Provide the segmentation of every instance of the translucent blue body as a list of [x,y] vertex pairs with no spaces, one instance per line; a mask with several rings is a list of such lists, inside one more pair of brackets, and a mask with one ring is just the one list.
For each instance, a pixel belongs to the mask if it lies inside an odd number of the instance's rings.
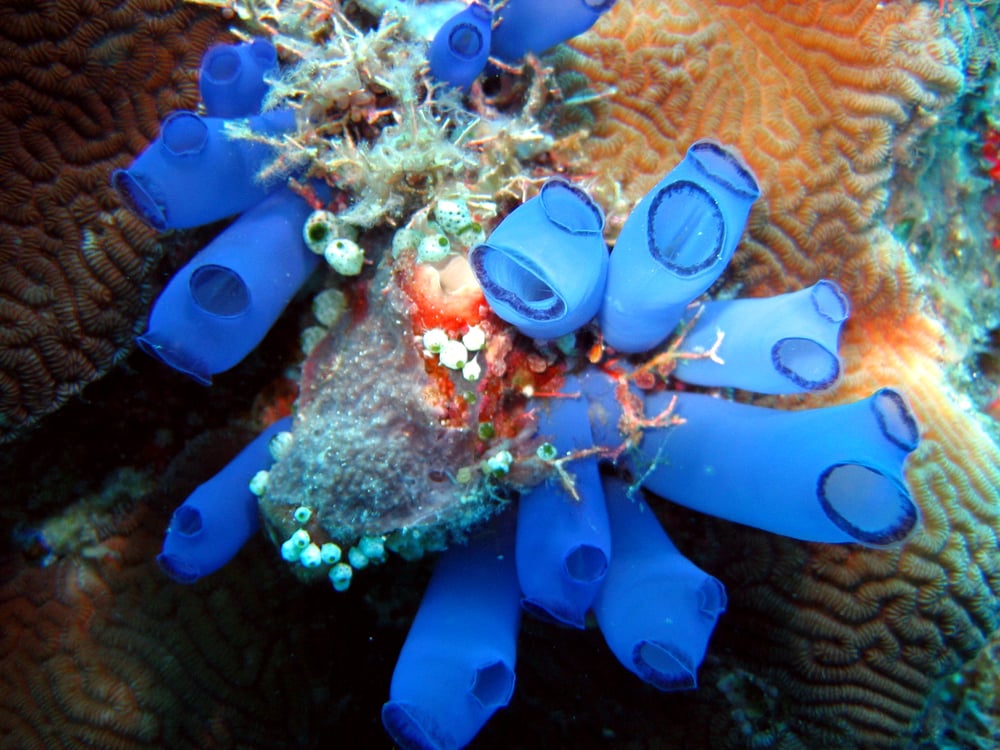
[[[172,114],[163,122],[160,134],[127,169],[116,170],[112,175],[112,183],[124,204],[157,230],[180,229],[200,226],[244,211],[260,202],[283,181],[277,180],[266,184],[257,179],[259,171],[275,157],[275,150],[267,145],[228,137],[225,128],[229,119],[202,117],[192,112],[180,111]],[[289,110],[279,110],[249,118],[250,129],[258,133],[276,135],[294,130],[294,114]]]
[[706,302],[692,329],[685,336],[678,349],[680,353],[693,354],[710,350],[716,342],[718,330],[725,334],[716,353],[721,362],[707,358],[679,359],[673,376],[687,382],[707,386],[726,386],[770,394],[785,394],[817,390],[832,386],[841,372],[838,351],[840,329],[850,312],[847,298],[834,282],[822,280],[807,289],[767,298],[741,299]]
[[564,181],[556,179],[546,182],[539,195],[516,208],[496,228],[484,243],[473,248],[469,256],[474,272],[493,311],[526,335],[536,338],[555,338],[578,329],[594,317],[600,306],[608,269],[608,255],[602,232],[604,224],[603,212],[584,192]]
[[136,340],[144,351],[204,384],[210,384],[212,375],[233,367],[255,348],[294,295],[321,260],[307,248],[302,237],[302,228],[312,209],[305,201],[286,188],[282,189],[240,217],[174,275],[153,306],[147,331]]
[[510,0],[498,10],[500,22],[495,29],[493,36],[492,54],[500,59],[510,63],[517,63],[527,52],[540,53],[589,29],[603,13],[614,5],[615,0],[548,0],[544,3],[537,0]]
[[199,88],[202,102],[208,115],[212,117],[227,118],[244,117],[259,113],[269,85],[264,77],[277,71],[277,53],[273,44],[263,39],[256,39],[249,43],[215,45],[206,52],[202,59],[199,74]]
[[681,554],[666,535],[655,515],[638,494],[633,499],[627,496],[624,481],[607,479],[605,485],[614,551],[607,577],[594,605],[594,611],[600,628],[610,649],[624,666],[649,684],[663,691],[690,689],[697,686],[696,672],[704,657],[709,639],[719,616],[726,609],[727,597],[723,584],[697,567]]
[[453,546],[441,555],[401,652],[391,681],[390,698],[382,710],[383,725],[402,750],[454,750],[468,744],[498,708],[506,706],[513,694],[517,635],[520,623],[519,589],[513,558],[513,529],[509,518],[499,518],[492,524],[495,534],[475,537],[466,546]]
[[[606,573],[611,551],[611,540],[596,456],[566,462],[565,468],[574,483],[575,498],[557,476],[521,495],[518,505],[516,550],[517,568],[525,609],[563,624],[583,628],[585,614],[590,608]],[[557,448],[559,456],[593,447],[587,404],[579,399],[552,398],[537,403],[539,419],[538,434],[547,439]],[[563,392],[572,392],[578,387],[575,378],[568,378]]]
[[622,352],[646,351],[665,341],[684,314],[686,306],[717,279],[731,259],[743,231],[751,206],[760,194],[755,176],[735,152],[707,139],[692,144],[682,162],[663,179],[637,204],[623,226],[611,255],[605,295],[600,312],[600,325],[606,344]]
[[[864,400],[837,406],[801,411],[784,411],[742,404],[700,394],[659,392],[644,398],[644,413],[647,419],[667,413],[676,398],[671,414],[684,420],[684,424],[644,429],[638,448],[626,454],[626,461],[646,489],[694,510],[797,539],[821,542],[856,542],[876,547],[898,544],[914,530],[920,517],[905,485],[902,470],[904,460],[920,441],[915,420],[901,395],[885,387]],[[580,380],[591,403],[592,428],[596,444],[618,446],[623,438],[617,428],[622,409],[615,398],[613,383],[602,373],[592,372]]]
[[492,13],[487,7],[479,3],[473,3],[450,19],[439,29],[430,46],[428,56],[432,76],[438,80],[449,83],[460,88],[466,88],[479,76],[486,64],[490,55]]
[[900,542],[915,528],[919,516],[902,477],[902,462],[918,443],[916,424],[902,398],[894,391],[884,388],[865,400],[832,407],[799,411],[783,411],[741,404],[698,394],[658,394],[646,399],[646,412],[653,415],[665,409],[671,396],[677,396],[676,412],[686,423],[668,429],[647,431],[640,448],[643,462],[655,461],[653,469],[642,478],[644,487],[692,509],[798,539],[831,542],[857,542],[878,546]]
[[167,531],[162,551],[157,560],[162,570],[178,582],[191,583],[219,569],[233,558],[247,541],[260,527],[256,496],[249,489],[249,482],[258,471],[269,468],[274,461],[267,447],[272,437],[279,432],[291,430],[291,416],[274,422],[248,445],[220,472],[197,488],[174,513]]

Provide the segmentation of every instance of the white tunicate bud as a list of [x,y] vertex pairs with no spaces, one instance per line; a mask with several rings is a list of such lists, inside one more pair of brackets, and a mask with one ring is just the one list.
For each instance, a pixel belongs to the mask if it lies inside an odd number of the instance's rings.
[[308,547],[311,542],[311,539],[309,533],[303,529],[299,529],[291,535],[289,540],[301,551]]
[[250,479],[249,488],[251,493],[258,497],[262,497],[266,492],[269,481],[269,472],[266,470],[260,470]]
[[282,544],[280,550],[282,558],[288,562],[294,562],[298,560],[303,550],[294,543],[292,539],[288,539]]
[[348,549],[348,561],[352,567],[359,570],[367,567],[369,563],[369,559],[362,550],[355,546]]
[[567,356],[574,354],[576,349],[576,336],[575,332],[571,332],[559,337],[555,340],[555,344],[561,353]]
[[305,568],[313,568],[318,567],[321,563],[321,553],[320,549],[315,543],[311,543],[300,553],[299,561]]
[[465,346],[460,342],[455,340],[447,340],[441,348],[439,354],[439,360],[441,364],[450,369],[458,370],[463,368],[469,360],[469,353]]
[[323,253],[325,261],[337,272],[345,276],[355,276],[361,273],[364,261],[364,252],[354,241],[343,238],[338,238],[330,241]]
[[336,236],[339,223],[334,213],[324,210],[316,210],[308,217],[303,227],[303,238],[308,248],[317,255],[323,254],[331,239]]
[[467,203],[463,200],[441,199],[437,204],[434,210],[435,219],[442,230],[451,235],[456,235],[472,223],[473,219]]
[[329,243],[335,238],[356,239],[358,233],[356,227],[343,222],[335,213],[325,210],[316,210],[307,218],[303,228],[303,238],[307,246],[313,253],[320,255],[324,253]]
[[424,348],[432,354],[438,354],[442,348],[449,340],[447,335],[443,329],[438,328],[434,328],[427,331],[423,334],[422,341]]
[[477,360],[474,358],[465,364],[462,369],[462,374],[464,379],[471,382],[475,382],[479,380],[482,373],[482,369]]
[[303,353],[308,356],[315,347],[327,334],[328,330],[321,326],[308,326],[301,331],[300,336],[300,347]]
[[513,456],[508,450],[502,450],[486,460],[486,466],[489,472],[495,476],[502,476],[508,473],[513,462]]
[[486,241],[486,234],[482,226],[478,222],[474,222],[461,229],[456,235],[456,239],[460,245],[470,248],[483,243]]
[[293,513],[293,517],[296,522],[300,524],[306,524],[310,519],[312,515],[312,509],[307,506],[298,506]]
[[327,542],[322,545],[320,549],[321,558],[323,563],[331,565],[338,563],[340,561],[342,554],[341,548],[336,544],[332,542]]
[[360,539],[357,546],[360,551],[372,562],[383,562],[385,559],[385,538],[381,536],[367,536]]
[[272,436],[268,444],[268,451],[274,461],[277,461],[288,455],[291,449],[293,441],[293,434],[289,431],[281,431]]
[[415,249],[419,243],[423,235],[418,231],[408,227],[403,227],[395,232],[392,239],[392,256],[396,259],[403,251]]
[[556,460],[558,457],[558,449],[552,443],[546,442],[538,446],[536,450],[536,456],[541,460],[549,462]]
[[312,308],[314,316],[319,323],[327,328],[332,327],[347,308],[347,298],[341,290],[331,288],[320,292],[313,300]]
[[485,332],[480,326],[476,325],[471,327],[462,337],[462,344],[471,352],[480,350],[485,346],[486,338]]
[[339,592],[345,591],[349,588],[353,572],[351,566],[345,563],[336,563],[330,570],[328,576],[334,589]]
[[447,257],[451,252],[451,246],[450,242],[446,236],[442,234],[432,234],[424,237],[417,246],[417,261],[424,263],[432,263],[440,261]]

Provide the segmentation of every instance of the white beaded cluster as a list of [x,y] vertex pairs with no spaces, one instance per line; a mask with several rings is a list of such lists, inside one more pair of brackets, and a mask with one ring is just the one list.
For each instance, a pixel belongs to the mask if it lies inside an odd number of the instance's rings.
[[329,565],[327,575],[335,591],[346,591],[349,587],[355,570],[360,570],[370,565],[384,562],[386,557],[384,536],[366,536],[359,539],[356,545],[349,548],[345,554],[340,546],[330,540],[319,545],[312,538],[308,530],[303,528],[313,517],[313,509],[306,506],[299,506],[292,513],[293,520],[300,526],[280,546],[281,557],[288,563],[301,565],[307,569],[314,569]]
[[322,256],[333,269],[344,276],[355,276],[361,273],[364,262],[364,250],[355,242],[356,230],[338,219],[335,213],[324,210],[316,210],[308,217],[303,228],[303,238],[308,248],[314,253]]
[[418,263],[437,263],[444,260],[458,249],[471,247],[485,241],[485,230],[473,217],[466,201],[458,198],[444,198],[437,201],[433,210],[433,220],[422,219],[420,228],[409,226],[401,228],[395,232],[392,242],[392,257],[397,257],[405,250],[415,250]]
[[461,370],[463,377],[470,382],[476,381],[481,377],[482,369],[476,358],[476,353],[486,345],[486,334],[480,326],[473,326],[459,339],[451,339],[443,329],[437,328],[430,329],[423,334],[422,340],[425,356],[431,357],[436,356],[440,364],[452,370]]

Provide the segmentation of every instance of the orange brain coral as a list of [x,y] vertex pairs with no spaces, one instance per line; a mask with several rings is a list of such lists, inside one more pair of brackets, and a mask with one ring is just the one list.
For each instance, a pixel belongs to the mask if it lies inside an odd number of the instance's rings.
[[895,153],[901,153],[961,89],[963,77],[955,44],[943,38],[931,6],[905,2],[744,3],[646,2],[620,3],[594,33],[573,43],[577,53],[563,56],[559,66],[581,72],[597,92],[615,90],[598,109],[598,118],[583,146],[585,166],[605,194],[622,194],[616,211],[618,218],[680,158],[695,138],[712,137],[737,146],[757,173],[764,197],[751,220],[750,236],[736,262],[742,280],[758,292],[784,291],[789,285],[833,276],[851,291],[855,310],[871,305],[898,305],[899,280],[891,280],[874,266],[883,259],[873,251],[873,231],[886,202]]
[[925,435],[908,468],[908,479],[924,515],[922,532],[896,553],[764,539],[749,531],[738,546],[730,539],[707,553],[705,540],[691,540],[693,556],[725,581],[735,600],[716,641],[719,664],[707,668],[703,684],[714,682],[729,711],[709,710],[714,728],[687,729],[713,746],[850,747],[898,747],[908,744],[935,680],[975,655],[998,623],[1000,498],[1000,450],[945,382],[944,365],[954,359],[946,332],[923,300],[918,271],[881,222],[895,166],[916,157],[915,142],[960,93],[964,82],[958,45],[945,35],[933,3],[846,0],[818,3],[639,0],[621,4],[555,61],[563,81],[585,78],[592,90],[607,95],[595,105],[591,137],[563,157],[591,175],[619,219],[699,136],[736,144],[760,177],[764,192],[729,277],[752,294],[776,293],[826,277],[836,279],[852,297],[854,312],[844,335],[845,378],[827,400],[848,401],[889,383],[908,393]]
[[0,3],[0,443],[13,437],[101,375],[130,348],[133,330],[144,309],[144,288],[151,265],[161,253],[152,232],[119,206],[107,179],[112,169],[128,161],[157,133],[160,120],[173,109],[191,108],[198,99],[194,74],[202,52],[221,28],[221,15],[174,0],[5,2]]

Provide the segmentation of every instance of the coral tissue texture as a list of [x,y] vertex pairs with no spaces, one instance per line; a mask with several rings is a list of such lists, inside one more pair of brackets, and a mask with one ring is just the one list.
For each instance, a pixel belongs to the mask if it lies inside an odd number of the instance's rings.
[[[294,746],[290,738],[312,708],[298,688],[301,665],[293,666],[297,653],[311,653],[320,661],[316,667],[318,680],[328,676],[323,659],[337,657],[301,640],[293,631],[294,617],[303,615],[301,605],[283,596],[294,587],[275,581],[268,557],[259,554],[200,588],[178,586],[157,571],[153,559],[162,539],[163,518],[142,510],[131,515],[82,555],[65,558],[47,568],[30,568],[13,560],[0,562],[0,737],[0,750],[75,748],[273,748]],[[336,628],[328,623],[325,638],[336,640]]]
[[136,321],[144,315],[144,285],[159,248],[152,232],[120,206],[107,180],[112,169],[128,162],[157,133],[160,120],[173,109],[192,107],[197,100],[196,72],[201,53],[221,30],[220,14],[175,0],[49,0],[0,0],[0,442],[10,439],[109,369],[130,347]]
[[[860,397],[885,384],[907,392],[923,430],[923,440],[909,467],[908,479],[923,513],[923,531],[897,552],[798,544],[787,540],[747,541],[750,549],[722,543],[714,554],[703,541],[694,558],[725,581],[735,601],[719,629],[724,670],[718,684],[730,706],[730,723],[712,731],[711,747],[739,745],[747,740],[786,747],[901,747],[909,741],[934,682],[976,654],[996,626],[1000,571],[997,534],[1000,451],[947,383],[943,370],[954,357],[948,335],[924,301],[920,273],[881,222],[894,167],[919,155],[917,140],[958,97],[965,81],[957,41],[945,35],[936,3],[857,1],[813,3],[638,0],[620,4],[555,62],[564,81],[586,79],[595,92],[607,95],[596,105],[591,137],[565,158],[583,165],[612,203],[629,207],[698,136],[736,144],[761,179],[763,196],[751,217],[748,236],[734,259],[732,280],[754,295],[800,287],[825,277],[837,280],[852,298],[853,314],[844,335],[845,378],[828,399],[838,401]],[[756,687],[749,692],[733,686],[738,674],[752,674]]]

